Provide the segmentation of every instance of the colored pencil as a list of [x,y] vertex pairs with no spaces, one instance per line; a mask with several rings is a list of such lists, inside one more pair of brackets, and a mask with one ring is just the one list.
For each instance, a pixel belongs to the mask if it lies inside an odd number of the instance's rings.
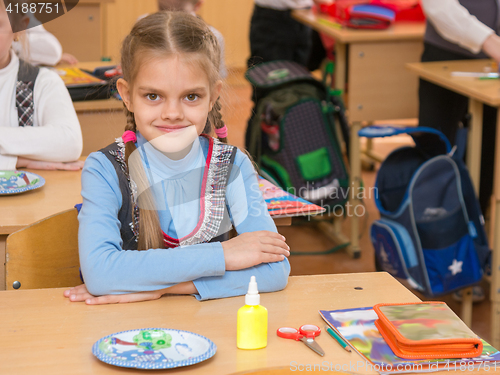
[[349,346],[344,339],[337,334],[334,330],[327,326],[326,325],[326,330],[342,347],[344,349],[349,352],[351,352],[351,350]]
[[341,29],[342,29],[342,25],[336,22],[328,20],[328,19],[321,18],[317,18],[317,22],[334,28]]

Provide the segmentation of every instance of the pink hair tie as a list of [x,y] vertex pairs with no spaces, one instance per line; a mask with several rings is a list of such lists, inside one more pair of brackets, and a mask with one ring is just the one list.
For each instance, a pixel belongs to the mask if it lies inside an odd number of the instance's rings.
[[216,127],[215,132],[218,138],[227,138],[228,132],[228,130],[225,124],[222,128],[217,128]]
[[122,138],[123,142],[126,143],[131,141],[135,143],[137,141],[137,137],[135,132],[127,130],[123,133]]

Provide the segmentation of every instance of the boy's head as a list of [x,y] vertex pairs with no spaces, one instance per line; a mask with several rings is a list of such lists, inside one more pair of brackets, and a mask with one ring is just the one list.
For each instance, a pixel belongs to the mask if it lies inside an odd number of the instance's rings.
[[204,0],[158,0],[158,6],[160,11],[182,11],[190,13],[196,13],[202,4]]

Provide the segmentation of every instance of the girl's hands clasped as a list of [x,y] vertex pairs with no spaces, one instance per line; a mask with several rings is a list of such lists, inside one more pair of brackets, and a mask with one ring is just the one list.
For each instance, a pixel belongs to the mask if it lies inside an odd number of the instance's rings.
[[[257,231],[244,233],[232,239],[221,243],[223,248],[225,260],[226,270],[239,270],[265,263],[280,262],[290,255],[289,247],[285,241],[285,237],[277,233],[269,231]],[[80,285],[64,291],[64,296],[73,302],[84,302],[90,305],[125,303],[136,302],[159,299],[163,295],[167,293],[176,294],[194,294],[198,292],[192,282],[183,282],[168,288],[158,290],[124,294],[120,294],[97,296],[90,294],[85,284]]]
[[286,238],[278,233],[268,231],[256,231],[243,233],[234,238],[221,243],[223,248],[226,266],[226,270],[239,270],[258,265],[262,263],[267,263],[278,262],[283,260],[290,255],[290,247],[285,243]]

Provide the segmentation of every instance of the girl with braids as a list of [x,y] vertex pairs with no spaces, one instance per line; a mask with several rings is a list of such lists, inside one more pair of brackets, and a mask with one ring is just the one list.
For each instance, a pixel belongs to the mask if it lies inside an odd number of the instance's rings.
[[[79,245],[81,269],[85,284],[65,291],[64,295],[72,301],[84,301],[88,304],[120,303],[156,299],[167,293],[192,294],[199,300],[245,295],[251,275],[255,275],[263,292],[281,290],[286,286],[290,268],[288,261],[289,250],[284,237],[278,234],[260,193],[253,165],[246,155],[234,147],[226,144],[227,131],[220,114],[219,94],[222,86],[218,73],[220,55],[217,40],[203,21],[184,12],[158,12],[138,21],[124,41],[122,48],[122,66],[124,77],[116,83],[126,107],[128,122],[125,133],[113,144],[89,156],[82,172],[82,190],[83,204],[79,216]],[[232,224],[239,235],[231,239],[224,238]],[[207,136],[214,127],[218,139]]]

